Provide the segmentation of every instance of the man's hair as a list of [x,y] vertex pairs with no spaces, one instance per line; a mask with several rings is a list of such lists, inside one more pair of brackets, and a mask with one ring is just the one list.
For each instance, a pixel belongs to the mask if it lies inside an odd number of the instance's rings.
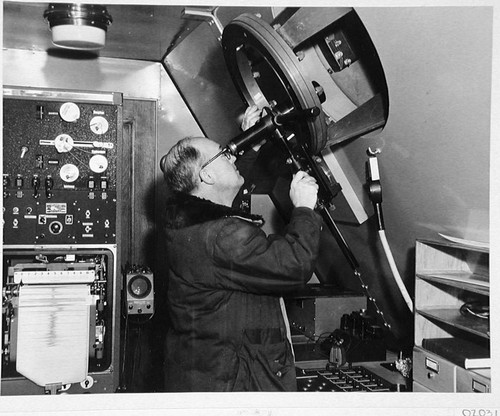
[[193,137],[189,136],[182,139],[173,146],[166,155],[164,155],[160,161],[160,167],[163,173],[168,187],[173,191],[190,194],[197,186],[198,182],[198,172],[200,165],[201,153],[193,144],[197,137]]

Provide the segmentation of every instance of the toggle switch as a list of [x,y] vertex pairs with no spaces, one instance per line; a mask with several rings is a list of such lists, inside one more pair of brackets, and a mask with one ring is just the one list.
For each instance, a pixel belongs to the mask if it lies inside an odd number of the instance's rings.
[[24,157],[28,151],[29,150],[27,146],[22,146],[21,149],[21,153],[20,157],[21,159],[24,158]]
[[101,178],[100,187],[102,190],[106,190],[108,185],[108,183],[107,178],[103,178],[105,177]]
[[41,120],[43,119],[44,115],[44,109],[43,105],[37,105],[36,108],[36,119]]
[[35,168],[39,169],[43,169],[44,167],[44,156],[39,154],[40,155],[36,155],[35,160]]
[[46,197],[47,199],[51,199],[53,195],[52,190],[54,185],[54,181],[51,175],[48,175],[45,179],[45,189]]
[[15,182],[16,187],[19,188],[19,189],[23,187],[24,183],[24,179],[23,179],[22,175],[18,174],[17,175]]
[[39,176],[35,174],[32,179],[31,182],[31,183],[33,190],[33,196],[34,198],[38,198],[39,196],[40,180]]

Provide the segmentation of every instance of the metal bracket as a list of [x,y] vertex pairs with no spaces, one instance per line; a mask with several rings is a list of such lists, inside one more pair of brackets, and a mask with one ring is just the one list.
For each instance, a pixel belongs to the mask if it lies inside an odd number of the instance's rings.
[[325,37],[324,41],[333,58],[330,61],[331,66],[335,72],[339,72],[348,67],[357,60],[357,57],[347,41],[347,39],[342,31],[338,31]]
[[51,384],[47,384],[44,389],[45,389],[45,394],[55,395],[56,394],[61,390],[63,386],[62,383],[55,383]]
[[380,149],[371,150],[370,146],[367,150],[368,158],[366,165],[366,176],[367,180],[369,197],[372,202],[377,218],[379,230],[384,230],[385,228],[382,209],[382,191],[377,155],[381,153]]
[[222,38],[222,33],[224,28],[217,16],[215,15],[219,7],[207,7],[203,8],[193,7],[187,7],[183,9],[181,17],[185,18],[194,17],[203,20],[207,22],[211,28],[215,27],[216,34],[217,36],[217,40],[220,42]]

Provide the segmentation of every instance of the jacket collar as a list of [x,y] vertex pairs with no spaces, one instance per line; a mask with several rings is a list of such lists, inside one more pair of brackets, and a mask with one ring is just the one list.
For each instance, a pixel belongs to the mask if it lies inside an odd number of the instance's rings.
[[177,193],[171,199],[167,201],[165,224],[167,228],[174,229],[178,229],[211,221],[229,217],[236,217],[253,223],[258,226],[262,226],[264,222],[263,218],[258,215],[253,215],[245,212],[240,209],[229,207],[211,202],[211,201],[187,194]]

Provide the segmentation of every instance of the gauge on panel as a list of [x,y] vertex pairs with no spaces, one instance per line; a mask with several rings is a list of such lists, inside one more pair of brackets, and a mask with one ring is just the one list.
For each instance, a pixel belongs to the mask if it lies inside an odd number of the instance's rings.
[[79,176],[79,170],[77,166],[73,164],[66,164],[61,167],[60,171],[60,175],[61,179],[65,182],[71,183],[75,181]]
[[79,106],[72,102],[67,102],[62,104],[59,110],[60,115],[63,120],[69,122],[73,122],[77,121],[80,117],[80,111]]
[[59,134],[54,140],[54,145],[56,149],[59,153],[65,153],[70,151],[73,149],[74,143],[72,137],[67,134]]
[[89,166],[91,170],[95,173],[101,173],[105,171],[107,169],[108,165],[108,160],[104,155],[98,154],[93,156],[92,156],[89,161]]
[[104,117],[100,116],[96,116],[91,119],[90,124],[90,128],[93,133],[100,135],[104,134],[108,131],[109,125],[108,121]]
[[141,274],[137,274],[131,278],[128,284],[128,291],[134,298],[138,299],[142,299],[149,295],[152,289],[152,285],[149,279],[145,276]]

